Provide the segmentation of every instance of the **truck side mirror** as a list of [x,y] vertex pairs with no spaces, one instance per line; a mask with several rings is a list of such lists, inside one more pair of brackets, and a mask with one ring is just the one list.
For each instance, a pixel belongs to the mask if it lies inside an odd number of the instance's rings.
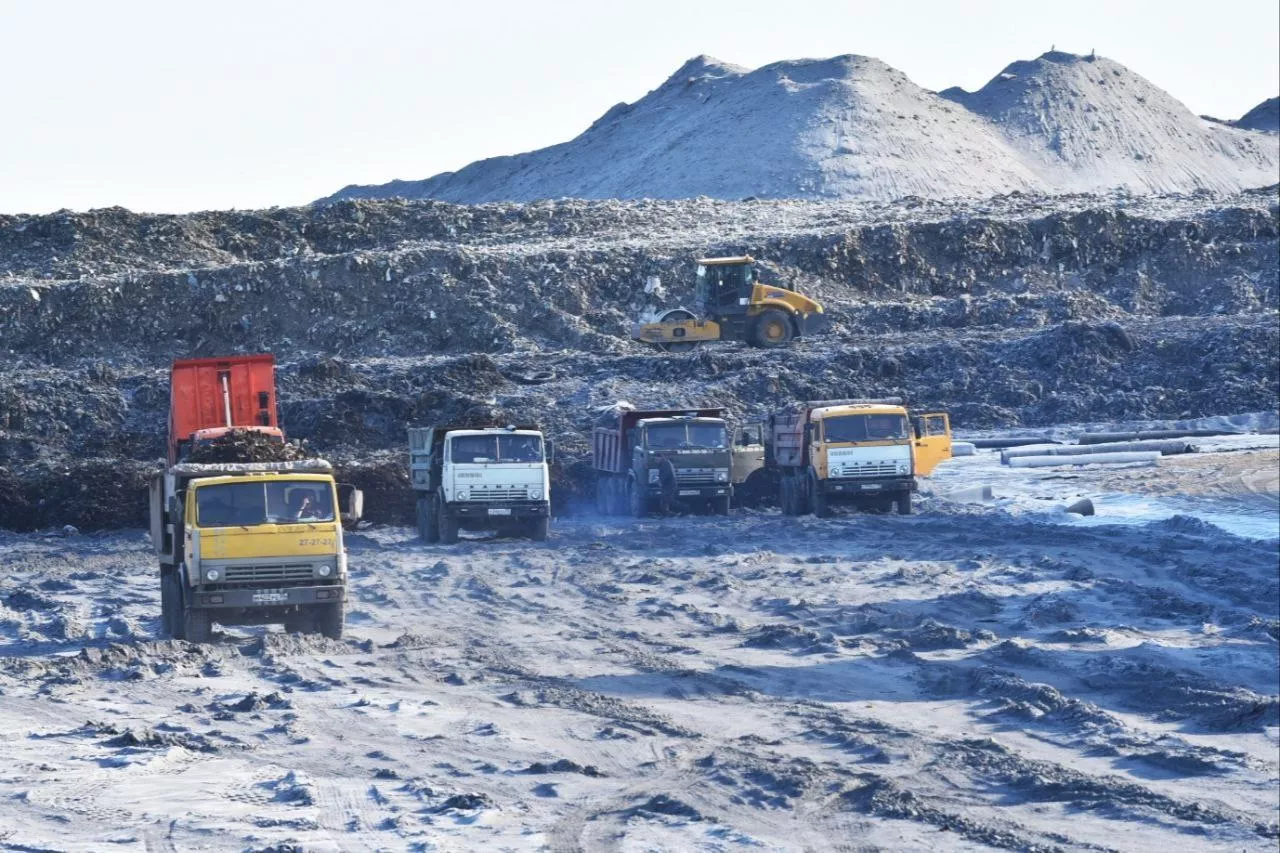
[[552,440],[545,440],[545,449],[546,461],[549,465],[554,462],[555,454],[555,442]]
[[174,519],[181,519],[183,510],[182,503],[177,495],[169,495],[167,511],[170,517]]
[[344,525],[353,526],[363,517],[363,492],[350,484],[337,484],[341,520]]

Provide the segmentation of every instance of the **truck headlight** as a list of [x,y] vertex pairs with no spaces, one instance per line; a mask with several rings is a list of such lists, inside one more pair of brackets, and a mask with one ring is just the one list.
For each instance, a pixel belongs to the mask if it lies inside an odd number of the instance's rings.
[[316,574],[323,579],[329,577],[332,572],[332,566],[325,564],[321,564],[316,567]]
[[715,478],[717,482],[727,482],[729,479],[729,471],[726,469],[720,469],[715,472]]
[[205,576],[207,581],[212,582],[216,582],[220,577],[220,573],[218,569],[214,568],[206,569]]
[[660,473],[658,469],[650,469],[648,472],[648,482],[651,484],[657,484],[659,481]]
[[466,501],[470,500],[470,492],[469,488],[463,487],[455,490],[455,499],[459,501]]
[[540,500],[542,497],[542,490],[536,487],[528,489],[528,497],[533,500]]

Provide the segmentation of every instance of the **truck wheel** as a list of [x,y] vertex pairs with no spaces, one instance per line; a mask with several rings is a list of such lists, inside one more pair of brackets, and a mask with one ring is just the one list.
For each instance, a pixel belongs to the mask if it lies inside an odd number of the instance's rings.
[[435,512],[431,511],[431,498],[418,498],[416,507],[417,515],[417,536],[424,542],[430,544],[440,541],[440,529],[435,520]]
[[342,602],[313,606],[311,614],[311,622],[319,633],[329,639],[338,640],[342,639],[344,626],[344,606]]
[[169,638],[178,639],[178,635],[176,614],[178,610],[177,597],[178,591],[176,581],[176,573],[172,571],[166,572],[162,566],[161,573],[161,623],[164,634]]
[[182,614],[183,632],[183,638],[190,642],[200,644],[207,643],[211,641],[212,628],[210,614],[208,610],[194,608],[184,605]]
[[832,515],[827,495],[822,491],[815,475],[811,475],[808,480],[808,484],[810,496],[810,505],[814,516],[821,518],[828,518]]
[[784,473],[780,478],[779,493],[779,506],[781,511],[784,516],[790,516],[794,515],[792,498],[791,480],[790,476]]
[[910,515],[912,512],[912,496],[910,490],[904,490],[898,494],[896,501],[897,513],[901,515]]
[[791,319],[786,313],[778,309],[770,308],[758,315],[752,327],[752,343],[757,346],[765,348],[773,348],[783,346],[789,343],[794,336],[794,330]]
[[427,498],[419,498],[416,503],[416,518],[420,540],[431,545],[439,540],[439,530],[431,499]]
[[528,536],[531,540],[541,542],[547,540],[549,533],[549,518],[534,518],[528,524]]
[[730,496],[712,498],[711,508],[714,515],[721,516],[728,516],[730,513],[730,504],[731,500]]
[[439,541],[444,544],[456,544],[458,540],[459,526],[458,520],[449,516],[446,510],[446,503],[438,496],[434,502],[437,510],[436,515],[437,520]]
[[648,501],[642,490],[636,480],[632,479],[628,481],[627,493],[630,513],[634,518],[642,518],[646,516],[648,511]]

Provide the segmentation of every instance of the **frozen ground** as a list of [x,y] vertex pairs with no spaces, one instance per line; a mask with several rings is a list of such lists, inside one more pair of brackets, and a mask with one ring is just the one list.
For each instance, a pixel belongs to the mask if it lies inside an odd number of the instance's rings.
[[1278,839],[1277,542],[1233,535],[1190,514],[1107,526],[1108,512],[1082,525],[1035,507],[1083,493],[1188,493],[1275,495],[1266,482],[1237,476],[1275,463],[1274,440],[1269,447],[1167,461],[1156,469],[1081,469],[1069,480],[997,470],[987,458],[953,460],[929,487],[938,492],[1000,473],[996,505],[959,504],[927,495],[917,516],[854,514],[826,521],[750,511],[727,519],[563,520],[545,545],[512,540],[468,541],[455,548],[419,545],[408,528],[376,527],[352,538],[349,638],[341,643],[250,629],[223,632],[206,648],[158,639],[158,596],[144,534],[137,530],[61,538],[0,533],[0,849],[23,850],[741,850],[1274,850]]

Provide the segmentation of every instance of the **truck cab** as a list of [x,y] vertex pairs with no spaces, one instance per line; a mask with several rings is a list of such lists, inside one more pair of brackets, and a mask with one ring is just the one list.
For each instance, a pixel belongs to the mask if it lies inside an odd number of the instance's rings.
[[409,430],[411,488],[418,492],[417,517],[420,536],[426,542],[456,543],[460,529],[489,530],[526,536],[539,542],[547,539],[550,513],[549,447],[542,433],[535,428],[415,428]]
[[318,459],[292,463],[178,464],[152,482],[152,538],[161,559],[162,610],[169,635],[199,643],[209,640],[213,621],[229,624],[262,624],[281,622],[291,631],[316,631],[335,639],[342,636],[347,569],[339,494],[328,463]]

